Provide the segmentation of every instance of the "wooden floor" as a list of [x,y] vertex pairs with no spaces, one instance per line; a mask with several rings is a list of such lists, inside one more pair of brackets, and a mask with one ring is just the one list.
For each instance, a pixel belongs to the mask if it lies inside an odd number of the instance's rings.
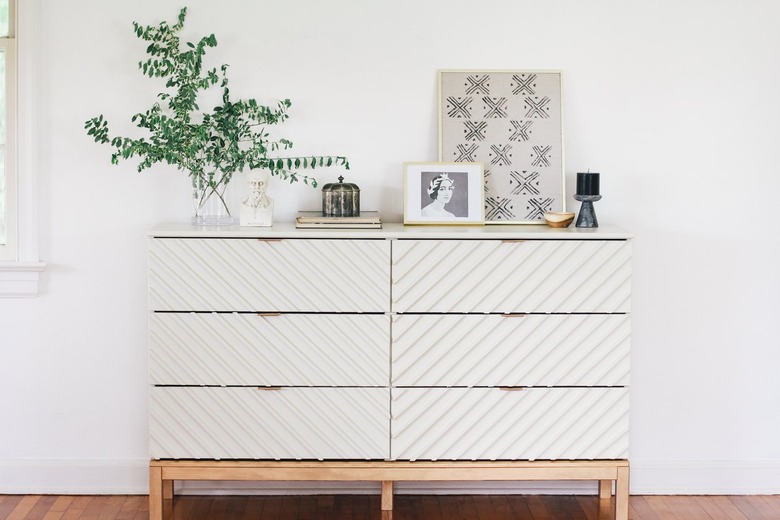
[[[519,495],[435,496],[395,495],[394,520],[504,520],[513,519],[536,520],[606,520],[612,517],[610,507],[603,508],[600,514],[598,499],[592,496],[523,496]],[[362,496],[338,495],[337,496],[227,497],[177,496],[173,502],[173,518],[179,520],[342,520],[380,520],[380,496]],[[635,520],[780,520],[780,495],[765,496],[631,496],[630,501],[630,519]],[[100,496],[0,495],[0,520],[146,520],[148,516],[148,500],[146,496]]]

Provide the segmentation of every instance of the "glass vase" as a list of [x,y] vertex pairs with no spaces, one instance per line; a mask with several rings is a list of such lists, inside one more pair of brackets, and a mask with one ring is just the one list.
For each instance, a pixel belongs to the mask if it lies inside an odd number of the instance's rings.
[[232,199],[232,190],[231,190],[228,176],[224,176],[217,182],[213,182],[209,184],[198,184],[194,182],[192,191],[193,203],[193,215],[191,221],[193,225],[208,226],[224,226],[231,225],[236,221],[231,213]]

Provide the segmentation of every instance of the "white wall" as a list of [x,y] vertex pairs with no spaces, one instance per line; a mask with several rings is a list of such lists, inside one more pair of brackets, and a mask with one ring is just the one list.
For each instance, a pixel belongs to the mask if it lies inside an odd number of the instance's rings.
[[[738,493],[780,493],[780,385],[777,374],[780,363],[780,243],[775,222],[780,181],[777,148],[780,137],[780,4],[769,0],[556,1],[530,0],[437,1],[191,0],[186,32],[192,38],[213,31],[221,44],[212,53],[216,63],[230,62],[233,92],[267,101],[289,96],[293,101],[292,119],[277,134],[292,138],[301,153],[347,154],[354,167],[348,179],[361,185],[364,209],[379,209],[387,221],[401,218],[401,162],[437,159],[436,70],[442,68],[505,69],[560,69],[564,71],[566,167],[570,195],[575,171],[601,171],[603,200],[596,205],[600,222],[618,225],[635,232],[631,454],[633,492]],[[40,0],[39,184],[42,259],[50,263],[39,298],[0,301],[0,492],[144,492],[146,488],[146,231],[157,222],[189,218],[186,175],[163,166],[139,175],[131,163],[111,167],[107,150],[91,143],[81,128],[85,119],[103,112],[117,129],[128,130],[129,117],[152,102],[156,85],[135,69],[146,47],[132,35],[131,20],[149,23],[174,19],[181,1]],[[274,181],[278,221],[289,221],[298,210],[317,208],[319,191]],[[319,176],[323,183],[335,180],[337,170]]]

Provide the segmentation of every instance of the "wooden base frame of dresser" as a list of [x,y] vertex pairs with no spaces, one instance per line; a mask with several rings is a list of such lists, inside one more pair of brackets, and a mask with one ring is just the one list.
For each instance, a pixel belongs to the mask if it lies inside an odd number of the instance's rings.
[[265,481],[381,481],[381,504],[383,520],[391,520],[393,507],[393,483],[399,481],[528,481],[551,480],[595,480],[599,482],[599,496],[604,502],[612,497],[612,482],[615,482],[615,502],[614,514],[616,520],[628,520],[629,476],[629,464],[627,460],[583,461],[524,461],[468,462],[344,461],[305,462],[301,461],[225,461],[151,460],[150,465],[150,520],[169,518],[172,509],[173,483],[177,480]]

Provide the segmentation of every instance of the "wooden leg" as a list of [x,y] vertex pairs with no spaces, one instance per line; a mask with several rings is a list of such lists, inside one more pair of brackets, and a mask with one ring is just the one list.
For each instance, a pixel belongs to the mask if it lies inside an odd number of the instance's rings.
[[393,481],[382,481],[381,486],[381,498],[382,520],[392,520],[393,500],[393,488],[394,486]]
[[162,486],[163,500],[172,500],[174,493],[174,481],[170,480],[162,480]]
[[150,466],[149,481],[149,516],[150,520],[163,520],[163,492],[162,469],[161,467]]
[[599,480],[599,499],[603,500],[611,498],[612,494],[612,480]]
[[615,520],[628,520],[629,516],[629,467],[619,467],[617,470],[617,476],[615,490]]

